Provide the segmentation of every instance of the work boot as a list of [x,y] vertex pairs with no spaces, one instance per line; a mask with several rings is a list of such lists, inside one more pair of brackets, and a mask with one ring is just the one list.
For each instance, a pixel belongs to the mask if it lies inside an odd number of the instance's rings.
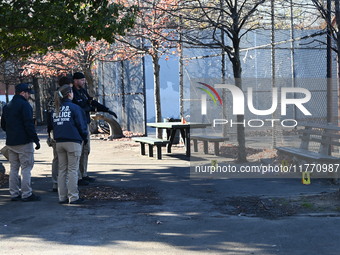
[[21,195],[19,195],[15,197],[11,197],[11,201],[21,201]]
[[60,203],[58,204],[68,204],[70,202],[68,201],[70,200],[66,199],[58,202]]
[[95,181],[95,178],[92,178],[88,176],[86,176],[82,178],[84,180],[92,183],[93,182]]
[[69,202],[69,204],[83,204],[84,203],[84,199],[82,198],[80,198],[77,200]]
[[79,179],[78,182],[78,186],[85,186],[89,185],[89,182],[83,179]]
[[31,196],[27,197],[22,199],[23,202],[26,202],[39,201],[41,200],[40,196],[38,196],[32,193]]

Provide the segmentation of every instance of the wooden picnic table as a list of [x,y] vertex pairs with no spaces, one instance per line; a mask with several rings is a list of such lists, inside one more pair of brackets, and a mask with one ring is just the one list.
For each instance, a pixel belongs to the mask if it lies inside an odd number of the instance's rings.
[[182,137],[185,145],[186,145],[186,156],[190,156],[191,155],[190,146],[190,129],[195,128],[205,128],[209,126],[211,126],[211,124],[207,123],[199,123],[189,122],[185,123],[179,122],[159,122],[155,123],[147,123],[147,126],[156,128],[161,129],[166,129],[167,135],[167,137],[169,141],[169,143],[167,147],[167,152],[171,154],[171,147],[174,141],[176,134],[177,130],[179,130]]

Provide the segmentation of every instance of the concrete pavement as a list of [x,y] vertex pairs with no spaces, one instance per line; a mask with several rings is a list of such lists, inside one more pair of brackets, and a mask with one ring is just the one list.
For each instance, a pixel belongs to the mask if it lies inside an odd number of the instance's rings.
[[[0,188],[0,248],[1,254],[112,254],[247,254],[336,255],[340,254],[340,223],[338,215],[331,217],[325,212],[316,216],[299,215],[274,219],[229,215],[226,211],[225,199],[229,196],[289,196],[303,194],[312,194],[336,191],[339,187],[324,180],[313,181],[311,185],[302,185],[299,179],[211,179],[189,178],[189,162],[175,157],[184,153],[184,148],[173,148],[173,155],[165,155],[163,161],[139,155],[139,144],[129,141],[113,141],[91,140],[91,149],[89,171],[98,180],[90,186],[110,186],[141,193],[145,190],[156,194],[155,198],[130,201],[89,201],[83,205],[59,205],[56,193],[51,192],[51,168],[52,150],[46,145],[44,133],[41,132],[42,147],[35,155],[36,163],[32,173],[33,189],[42,197],[42,201],[27,203],[9,201],[8,188]],[[9,170],[8,163],[4,161],[5,168]],[[2,133],[0,145],[4,144]]]

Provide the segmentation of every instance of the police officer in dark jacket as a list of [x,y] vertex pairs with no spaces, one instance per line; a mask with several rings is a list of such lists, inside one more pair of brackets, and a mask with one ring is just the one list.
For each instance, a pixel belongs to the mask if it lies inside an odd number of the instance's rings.
[[[52,191],[54,192],[58,192],[58,185],[57,187],[58,179],[58,155],[56,151],[56,143],[53,136],[51,136],[53,126],[48,124],[47,129],[48,136],[47,141],[48,147],[52,147],[53,151],[52,170],[52,176],[51,174],[52,180]],[[66,84],[67,85],[72,86],[73,79],[72,78],[67,76],[64,76],[60,78],[58,82],[59,86],[60,87]],[[50,99],[48,113],[47,111],[48,120],[52,119],[52,114],[54,110],[54,97]]]
[[[79,106],[75,105],[71,100],[66,98],[67,99],[63,99],[61,109],[58,113],[54,112],[52,116],[53,123],[52,126],[54,139],[57,143],[62,142],[73,142],[81,144],[84,140],[85,143],[89,142],[87,140],[88,132],[86,123],[84,119],[84,113]],[[64,85],[59,89],[61,90],[67,85]],[[68,87],[72,90],[70,86]]]
[[92,98],[84,88],[86,80],[84,74],[79,72],[75,72],[73,76],[73,91],[74,95],[73,102],[78,105],[85,111],[87,123],[89,124],[91,120],[90,117],[90,112],[107,112],[116,118],[118,116],[107,107],[101,104],[97,101]]
[[[118,117],[114,112],[110,111],[107,107],[101,104],[90,96],[84,88],[86,80],[84,74],[80,72],[76,72],[73,76],[73,92],[74,96],[73,98],[73,102],[81,107],[84,111],[86,116],[86,121],[88,125],[90,121],[90,111],[99,112],[107,112],[116,118]],[[81,176],[78,178],[83,178],[78,181],[78,185],[85,185],[89,182],[93,182],[95,179],[88,176],[87,171],[88,162],[88,158],[90,151],[90,139],[88,136],[88,143],[83,145],[81,158],[80,161],[80,170]]]
[[88,132],[85,120],[84,111],[76,104],[72,103],[73,95],[72,89],[70,85],[62,85],[55,93],[55,101],[54,99],[55,108],[49,123],[49,128],[53,129],[53,133],[56,144],[56,149],[58,156],[58,185],[59,203],[63,204],[65,203],[76,204],[84,202],[79,197],[79,193],[77,184],[78,180],[79,160],[81,155],[82,143],[87,143]]
[[[1,119],[1,127],[6,133],[6,144],[9,150],[10,173],[9,180],[9,188],[12,202],[21,200],[26,202],[31,201],[39,201],[40,197],[32,193],[31,182],[31,170],[33,169],[34,161],[34,156],[33,141],[36,145],[35,149],[38,150],[40,146],[39,140],[35,128],[33,118],[33,110],[31,106],[28,102],[30,95],[34,93],[31,85],[23,83],[16,85],[15,94],[12,100],[4,107]],[[21,166],[21,192],[20,194],[19,179],[19,169]]]

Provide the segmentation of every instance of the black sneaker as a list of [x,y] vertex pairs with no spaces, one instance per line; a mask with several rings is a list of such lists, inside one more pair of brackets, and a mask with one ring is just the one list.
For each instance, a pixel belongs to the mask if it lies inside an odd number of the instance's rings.
[[83,198],[80,198],[77,200],[69,202],[69,204],[83,204],[85,202]]
[[81,180],[78,180],[78,186],[85,186],[89,185],[89,182],[83,179],[79,179]]
[[11,201],[21,201],[21,195],[17,195],[19,196],[13,197],[12,196]]
[[93,182],[97,179],[87,176],[85,177],[84,177],[81,179],[92,183]]
[[27,197],[28,198],[23,198],[22,201],[24,202],[39,201],[41,200],[40,196],[38,196],[32,193],[31,196]]
[[59,204],[68,204],[70,202],[68,201],[70,200],[66,199],[62,201],[59,201]]

